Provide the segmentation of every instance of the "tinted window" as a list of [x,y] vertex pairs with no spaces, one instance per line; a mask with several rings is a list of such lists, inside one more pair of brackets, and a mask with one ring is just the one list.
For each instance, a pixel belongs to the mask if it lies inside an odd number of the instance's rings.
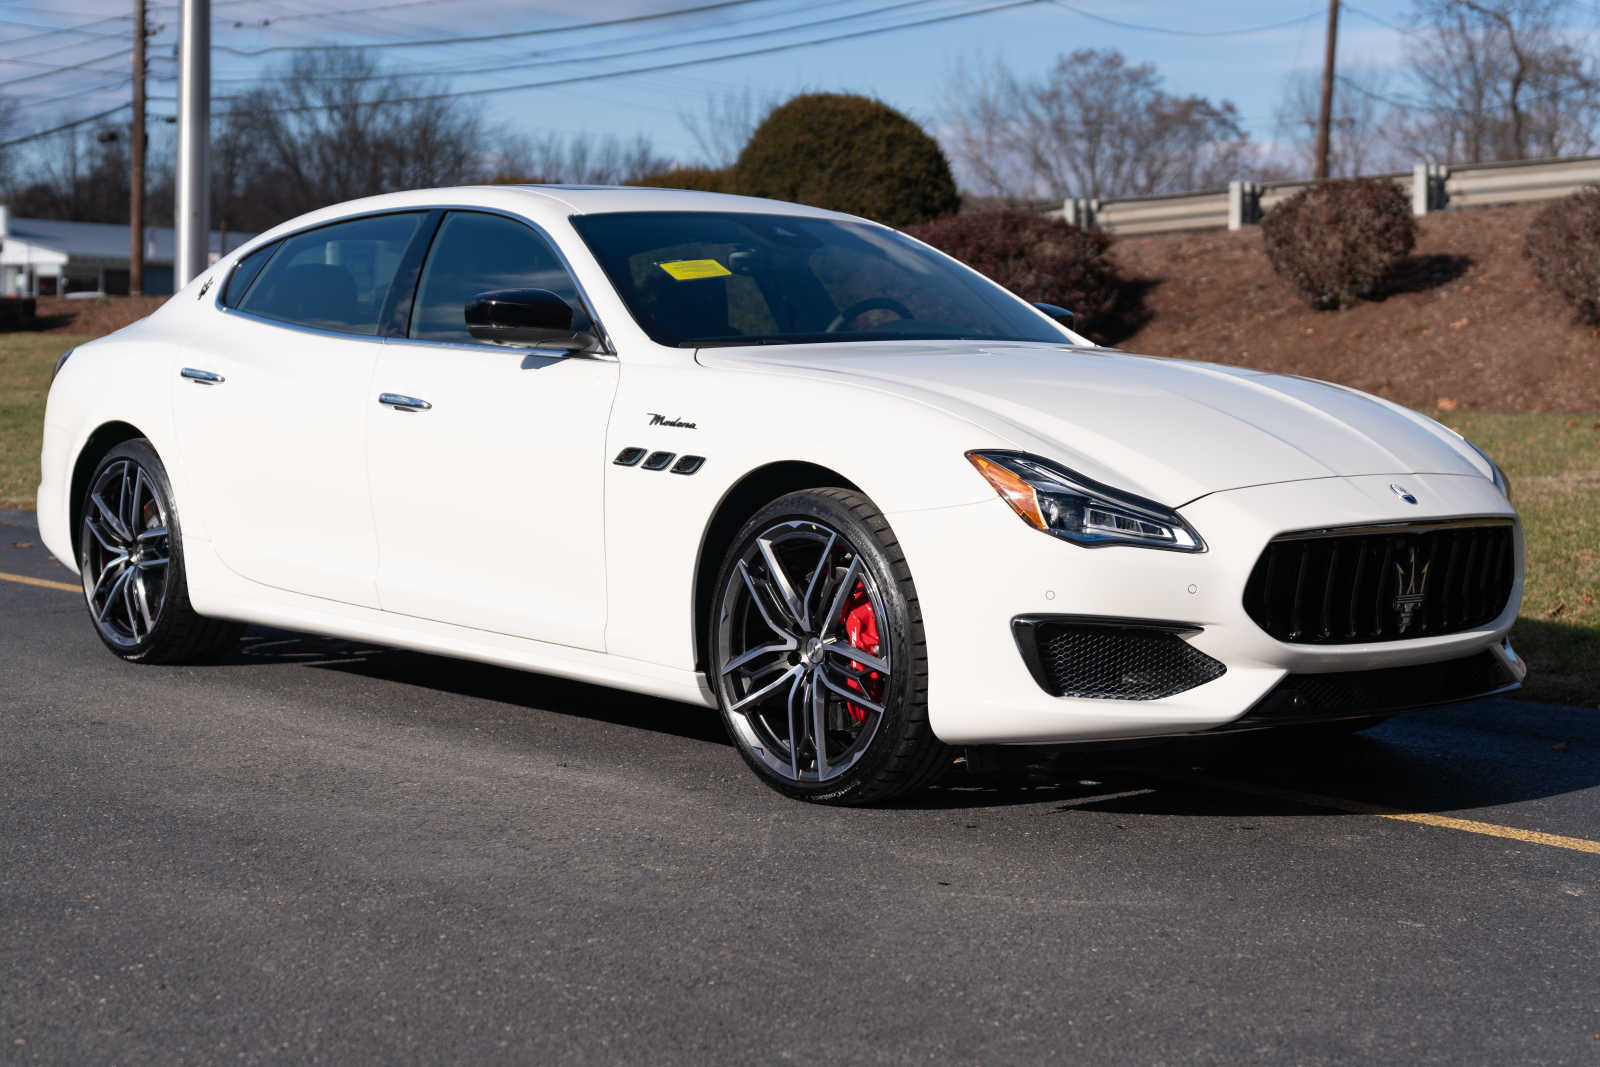
[[900,234],[877,226],[826,219],[729,212],[644,212],[577,216],[571,220],[642,328],[659,343],[678,346],[926,339],[1018,340],[1067,344],[1070,338],[999,287],[967,271]]
[[383,305],[400,260],[424,216],[421,212],[365,218],[318,228],[283,240],[281,249],[244,294],[238,310],[299,325],[347,333],[376,335]]
[[278,246],[276,241],[245,256],[236,264],[223,293],[223,306],[236,307]]
[[505,217],[466,212],[448,214],[434,239],[421,274],[408,336],[427,340],[472,342],[465,325],[464,306],[479,293],[505,289],[545,289],[557,293],[575,307],[582,307],[575,285],[548,242],[530,227]]

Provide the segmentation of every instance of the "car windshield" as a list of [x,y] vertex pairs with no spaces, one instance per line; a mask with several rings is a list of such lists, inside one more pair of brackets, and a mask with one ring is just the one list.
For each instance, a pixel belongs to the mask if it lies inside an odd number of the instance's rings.
[[1071,343],[1069,336],[1002,289],[891,230],[866,223],[756,213],[675,211],[583,215],[571,219],[637,322],[659,344],[680,347],[945,339]]

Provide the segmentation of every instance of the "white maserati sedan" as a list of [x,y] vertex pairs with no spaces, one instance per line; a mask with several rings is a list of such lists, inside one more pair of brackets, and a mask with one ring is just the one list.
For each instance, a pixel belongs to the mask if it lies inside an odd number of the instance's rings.
[[1065,326],[1067,311],[1028,303],[918,241],[872,222],[786,203],[670,190],[488,186],[409,192],[329,207],[284,224],[219,260],[147,319],[63,355],[49,394],[37,515],[45,544],[80,575],[90,618],[104,644],[127,661],[170,663],[218,655],[248,621],[475,659],[718,708],[738,751],[761,779],[790,796],[835,803],[881,802],[932,781],[960,746],[1098,741],[1323,722],[1365,725],[1386,714],[1511,689],[1526,673],[1506,638],[1521,598],[1522,538],[1507,484],[1493,461],[1453,431],[1397,405],[1334,384],[1097,348]]

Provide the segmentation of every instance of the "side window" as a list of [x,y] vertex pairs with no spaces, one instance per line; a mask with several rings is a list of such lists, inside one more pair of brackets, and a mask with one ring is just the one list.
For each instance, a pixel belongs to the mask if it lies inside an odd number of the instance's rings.
[[424,216],[423,212],[370,217],[321,227],[284,239],[280,250],[243,295],[238,310],[293,324],[352,334],[377,335],[383,304],[402,257]]
[[278,246],[278,242],[274,242],[246,255],[236,264],[224,290],[222,304],[226,307],[236,307]]
[[417,339],[472,343],[464,318],[465,305],[480,292],[508,289],[547,289],[577,307],[583,306],[575,284],[548,242],[532,228],[508,218],[472,212],[453,212],[447,215],[434,239],[422,270],[408,335]]

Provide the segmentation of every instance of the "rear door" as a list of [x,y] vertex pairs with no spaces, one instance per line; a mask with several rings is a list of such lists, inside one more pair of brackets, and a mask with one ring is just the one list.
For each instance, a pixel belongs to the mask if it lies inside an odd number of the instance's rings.
[[394,278],[428,213],[408,212],[343,221],[293,235],[241,261],[224,287],[213,331],[177,356],[173,367],[175,420],[184,462],[217,554],[233,571],[267,586],[376,608],[377,541],[369,503],[366,470],[366,424],[372,408],[370,384],[382,344],[379,333]]
[[[380,557],[378,581],[381,606],[387,611],[575,647],[602,650],[606,599],[603,492],[607,422],[620,371],[616,359],[475,342],[465,329],[464,304],[477,293],[502,289],[547,288],[575,305],[583,298],[554,246],[543,234],[521,220],[488,213],[455,210],[445,215],[423,263],[404,338],[390,338],[380,352],[369,398],[368,465]],[[428,406],[382,404],[379,395],[416,400]]]

